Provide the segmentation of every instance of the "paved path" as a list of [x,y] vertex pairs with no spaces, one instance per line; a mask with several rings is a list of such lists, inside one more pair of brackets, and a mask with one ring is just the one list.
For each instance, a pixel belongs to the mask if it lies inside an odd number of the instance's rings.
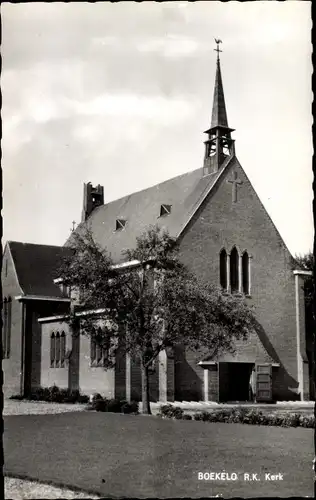
[[50,485],[32,481],[10,477],[5,477],[5,498],[17,500],[34,499],[43,499],[43,498],[51,500],[60,499],[75,500],[91,498],[96,500],[100,498],[99,496],[89,495],[86,493],[82,493],[68,489],[60,488]]

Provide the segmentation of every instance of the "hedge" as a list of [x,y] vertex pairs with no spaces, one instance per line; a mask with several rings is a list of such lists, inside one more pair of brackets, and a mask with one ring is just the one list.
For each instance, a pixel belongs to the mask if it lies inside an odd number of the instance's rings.
[[80,403],[84,404],[88,402],[90,398],[86,395],[83,395],[77,390],[61,389],[55,385],[48,388],[44,388],[40,387],[33,390],[29,395],[25,397],[18,395],[14,395],[9,398],[15,400],[20,400],[43,401],[47,402],[68,403]]
[[193,420],[207,422],[215,422],[238,423],[254,425],[263,425],[289,427],[294,427],[315,428],[315,419],[314,415],[304,415],[296,413],[283,414],[265,414],[257,409],[237,408],[217,410],[211,412],[205,411],[194,413],[193,416],[184,413],[181,408],[169,404],[161,406],[157,416],[164,418],[168,418],[188,420]]
[[133,413],[134,414],[138,414],[139,408],[138,402],[133,401],[129,403],[125,400],[103,398],[100,394],[95,394],[92,399],[91,403],[88,405],[88,409],[93,410],[100,412],[109,412],[129,414]]

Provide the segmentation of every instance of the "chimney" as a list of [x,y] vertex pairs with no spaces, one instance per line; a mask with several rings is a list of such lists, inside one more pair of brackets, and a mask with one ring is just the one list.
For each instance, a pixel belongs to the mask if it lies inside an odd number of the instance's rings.
[[86,221],[95,208],[104,204],[104,187],[100,185],[94,186],[90,183],[84,183],[83,209],[82,214],[82,222]]

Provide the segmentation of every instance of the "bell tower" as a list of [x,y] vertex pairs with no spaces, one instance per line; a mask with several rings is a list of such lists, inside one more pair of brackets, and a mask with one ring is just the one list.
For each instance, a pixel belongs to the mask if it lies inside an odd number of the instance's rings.
[[95,208],[99,206],[104,204],[104,189],[102,185],[93,186],[90,182],[84,185],[83,209],[82,214],[82,222],[86,221],[89,216]]
[[228,127],[227,115],[226,110],[224,95],[221,72],[219,53],[222,52],[219,48],[219,44],[223,42],[219,39],[215,39],[217,46],[215,50],[217,53],[216,73],[211,124],[211,127],[204,132],[208,135],[208,139],[204,142],[205,146],[205,151],[203,171],[203,176],[217,172],[227,157],[231,156],[235,154],[234,141],[231,137],[231,133],[235,130]]

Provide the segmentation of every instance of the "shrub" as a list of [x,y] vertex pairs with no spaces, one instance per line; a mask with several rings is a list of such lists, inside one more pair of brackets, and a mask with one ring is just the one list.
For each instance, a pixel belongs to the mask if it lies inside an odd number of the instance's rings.
[[98,393],[93,393],[95,394],[90,395],[89,400],[92,405],[95,401],[99,400],[102,400],[103,399],[102,395]]
[[216,411],[215,416],[216,416],[216,420],[213,421],[222,422],[228,422],[231,417],[232,412],[228,409],[221,409],[223,410]]
[[183,416],[183,420],[192,420],[192,416],[189,414],[184,414]]
[[301,415],[300,418],[300,426],[307,428],[315,428],[315,416],[313,415]]
[[193,419],[197,421],[202,421],[202,413],[200,412],[198,412],[193,415]]
[[88,403],[89,401],[89,396],[81,394],[79,394],[77,402],[83,404]]
[[184,412],[180,407],[177,407],[170,404],[166,404],[161,406],[159,411],[162,416],[167,418],[182,419]]
[[106,411],[110,412],[119,413],[121,412],[121,409],[123,405],[127,403],[126,401],[121,401],[117,399],[112,399],[107,401],[107,407]]
[[41,387],[34,389],[28,397],[27,399],[38,401],[45,401],[49,402],[51,401],[50,396],[50,392],[49,388],[44,388]]
[[49,394],[49,401],[54,402],[60,402],[59,399],[59,394],[61,390],[55,385],[52,386],[48,388]]
[[97,412],[106,412],[107,410],[107,400],[103,399],[99,399],[95,400],[92,406]]
[[138,414],[139,412],[139,406],[138,402],[134,401],[130,402],[132,403],[125,402],[121,407],[121,411],[125,414]]
[[210,413],[206,411],[202,411],[201,414],[201,420],[205,422],[209,421],[210,419]]

